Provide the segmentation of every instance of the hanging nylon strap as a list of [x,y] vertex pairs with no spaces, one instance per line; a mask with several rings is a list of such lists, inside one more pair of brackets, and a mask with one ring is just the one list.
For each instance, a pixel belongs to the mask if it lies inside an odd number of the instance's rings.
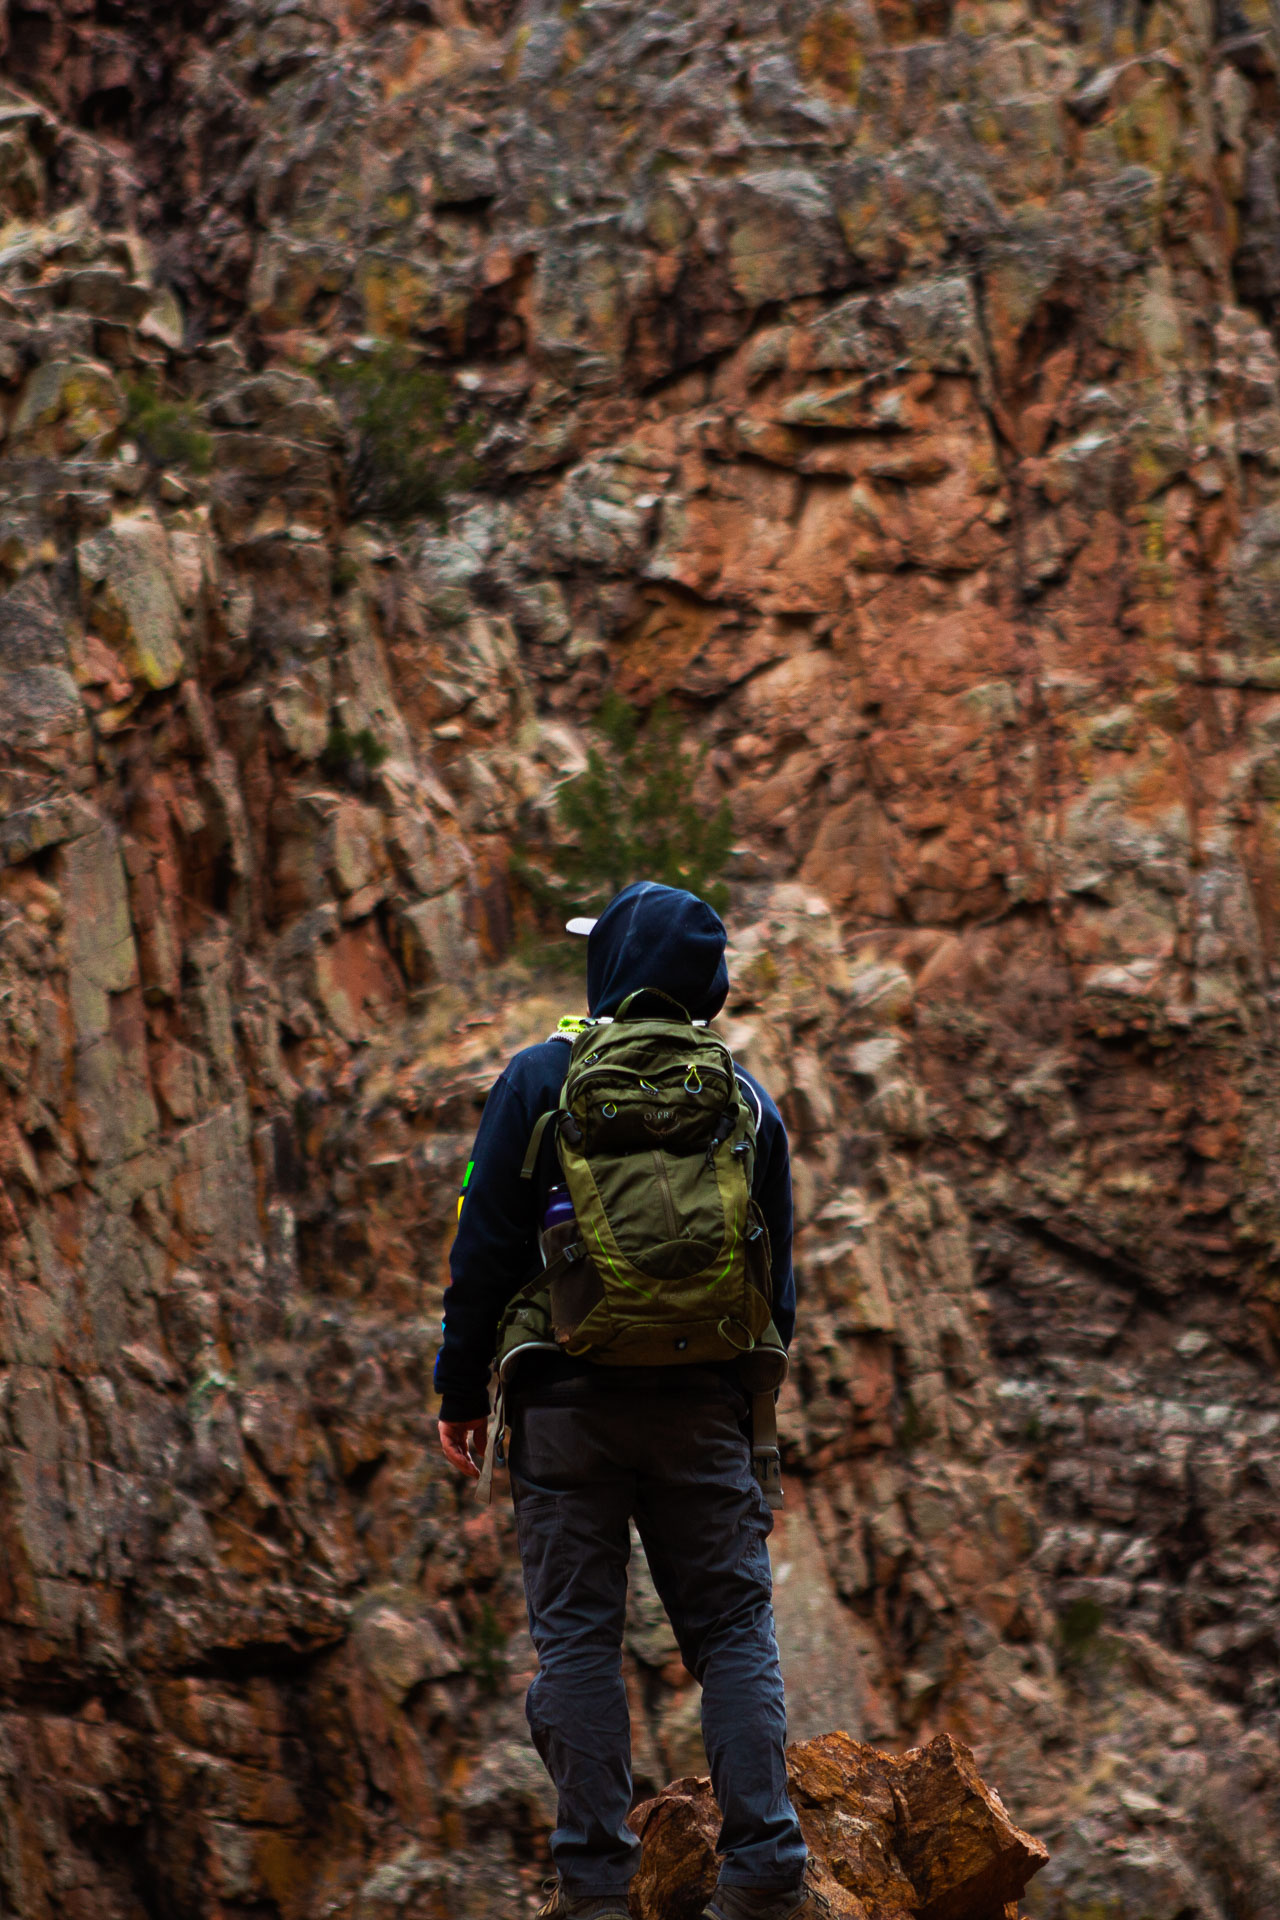
[[781,1478],[775,1395],[771,1390],[752,1395],[752,1449],[754,1473],[770,1508],[776,1510],[782,1507],[784,1499]]
[[493,1477],[496,1464],[505,1464],[506,1454],[505,1403],[503,1388],[499,1384],[493,1416],[490,1424],[482,1468],[476,1489],[476,1502],[487,1508],[492,1502]]

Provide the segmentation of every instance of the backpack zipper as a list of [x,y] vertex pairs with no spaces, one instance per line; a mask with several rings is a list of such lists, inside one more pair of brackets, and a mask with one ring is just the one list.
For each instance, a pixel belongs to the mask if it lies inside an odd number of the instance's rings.
[[679,1236],[678,1223],[666,1168],[659,1150],[654,1149],[651,1154],[654,1164],[658,1187],[670,1239],[675,1241]]
[[[722,1073],[728,1079],[735,1077],[732,1057],[725,1047],[718,1045],[714,1049],[708,1048],[703,1051],[701,1060],[696,1063],[704,1070]],[[589,1068],[597,1062],[608,1064],[611,1054],[616,1054],[619,1049],[599,1046],[581,1055],[578,1062],[579,1069]],[[687,1070],[692,1063],[686,1053],[682,1061],[679,1052],[673,1047],[670,1067],[665,1071],[672,1071],[681,1064]],[[621,1066],[619,1070],[639,1075],[639,1069]]]
[[[580,1088],[599,1079],[630,1080],[642,1086],[646,1085],[645,1079],[638,1069],[605,1063],[597,1067],[583,1070],[577,1077],[576,1086]],[[659,1081],[670,1078],[676,1088],[683,1089],[687,1086],[688,1065],[678,1065],[668,1069],[657,1069],[657,1077]],[[724,1081],[727,1091],[732,1085],[732,1078],[718,1067],[705,1067],[701,1070]],[[647,1085],[653,1088],[653,1081],[648,1081]]]

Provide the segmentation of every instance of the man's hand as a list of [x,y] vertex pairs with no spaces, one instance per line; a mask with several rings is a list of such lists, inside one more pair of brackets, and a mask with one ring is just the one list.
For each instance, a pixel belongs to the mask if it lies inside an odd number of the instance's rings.
[[487,1440],[488,1422],[487,1416],[472,1420],[456,1422],[438,1421],[438,1430],[442,1449],[450,1464],[469,1477],[479,1478]]

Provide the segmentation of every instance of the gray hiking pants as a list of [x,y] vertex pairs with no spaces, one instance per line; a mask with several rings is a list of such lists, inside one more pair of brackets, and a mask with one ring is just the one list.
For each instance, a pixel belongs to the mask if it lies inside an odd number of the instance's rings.
[[639,1864],[640,1845],[625,1825],[632,1798],[628,1705],[620,1666],[632,1517],[687,1667],[702,1684],[702,1726],[713,1785],[723,1818],[719,1842],[722,1883],[765,1888],[792,1887],[802,1876],[807,1850],[786,1792],[784,1697],[773,1620],[767,1541],[772,1519],[754,1478],[743,1426],[748,1402],[731,1382],[703,1369],[610,1369],[608,1379],[571,1378],[540,1386],[511,1407],[511,1472],[530,1626],[540,1665],[528,1694],[527,1714],[533,1740],[558,1792],[558,1819],[550,1850],[568,1896],[622,1894]]

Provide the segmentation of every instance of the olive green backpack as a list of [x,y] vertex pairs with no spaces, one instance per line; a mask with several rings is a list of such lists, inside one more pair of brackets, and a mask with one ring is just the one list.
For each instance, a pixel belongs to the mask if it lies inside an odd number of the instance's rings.
[[777,1489],[776,1431],[771,1435],[773,1391],[786,1375],[786,1353],[771,1320],[772,1291],[768,1234],[752,1193],[756,1122],[725,1043],[670,1000],[671,1014],[653,1018],[634,1011],[637,1001],[668,1000],[652,988],[628,997],[613,1020],[587,1023],[574,1039],[558,1108],[540,1117],[529,1144],[521,1178],[533,1178],[545,1130],[551,1127],[574,1216],[541,1238],[545,1270],[510,1303],[498,1332],[499,1383],[508,1384],[522,1354],[550,1347],[608,1366],[650,1366],[736,1362],[743,1386],[756,1397],[757,1471],[766,1452],[770,1497]]

